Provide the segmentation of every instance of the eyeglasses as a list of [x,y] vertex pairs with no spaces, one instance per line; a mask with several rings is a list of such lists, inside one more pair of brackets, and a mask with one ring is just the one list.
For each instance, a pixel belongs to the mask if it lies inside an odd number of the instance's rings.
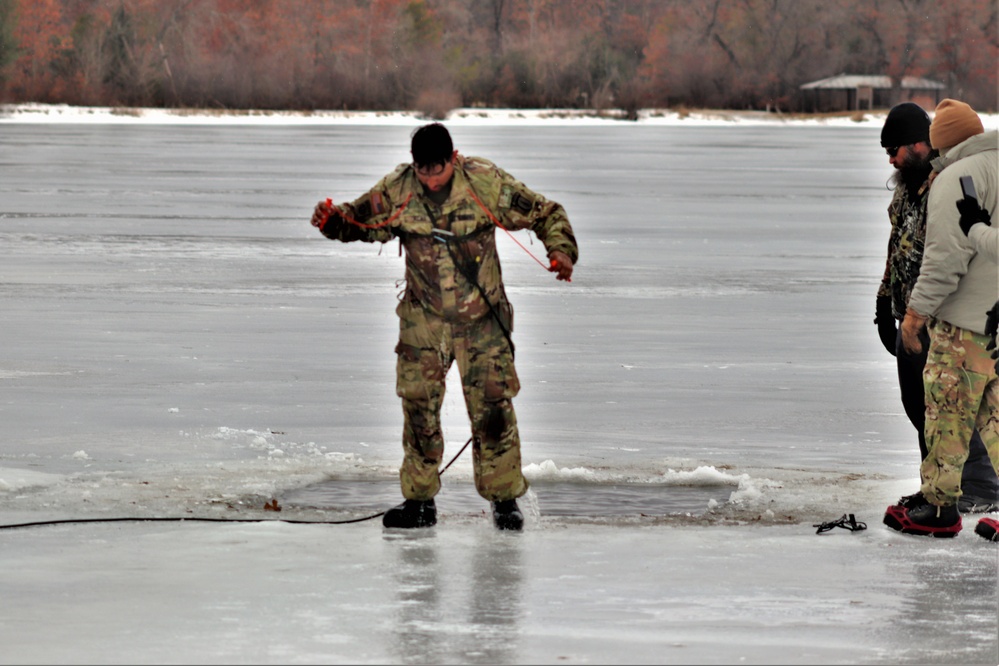
[[414,168],[419,175],[427,177],[437,176],[442,174],[446,168],[447,162],[440,162],[440,163],[421,165],[413,164]]
[[886,147],[886,152],[888,156],[894,158],[902,147],[903,146],[896,146],[894,147]]

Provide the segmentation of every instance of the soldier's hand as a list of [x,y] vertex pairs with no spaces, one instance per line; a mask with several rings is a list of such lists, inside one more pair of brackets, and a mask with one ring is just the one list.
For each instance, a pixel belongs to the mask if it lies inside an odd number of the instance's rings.
[[903,346],[908,353],[913,355],[921,353],[923,348],[919,336],[926,323],[926,318],[919,315],[910,310],[906,314],[903,319],[901,329]]
[[322,231],[327,221],[332,213],[332,206],[330,201],[328,198],[327,200],[321,201],[317,204],[311,219],[311,225]]
[[885,296],[881,296],[876,299],[876,316],[874,321],[877,326],[879,336],[885,348],[892,356],[896,356],[896,350],[897,332],[896,321],[892,312],[891,303],[891,297]]
[[994,350],[992,354],[992,358],[999,358],[999,350],[996,350],[997,342],[996,338],[999,331],[999,300],[987,312],[987,318],[985,332],[990,338],[987,349]]
[[573,262],[565,253],[556,250],[549,254],[550,263],[549,272],[555,272],[557,280],[567,281],[571,281],[571,277],[573,272]]
[[981,223],[991,227],[991,220],[989,212],[980,206],[976,198],[965,197],[957,201],[956,205],[960,213],[960,218],[959,223],[963,232],[967,237],[973,225]]

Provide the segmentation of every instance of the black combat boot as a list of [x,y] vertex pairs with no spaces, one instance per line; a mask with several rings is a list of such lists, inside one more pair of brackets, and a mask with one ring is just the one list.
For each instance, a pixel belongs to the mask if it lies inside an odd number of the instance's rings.
[[925,505],[929,503],[921,491],[919,491],[913,494],[901,497],[895,505],[912,510],[917,507]]
[[496,527],[501,530],[521,531],[523,528],[524,518],[515,499],[505,501],[493,502],[492,507],[493,517]]
[[387,528],[419,528],[430,527],[436,524],[436,507],[433,499],[425,501],[407,499],[401,504],[386,511],[383,517],[383,525]]
[[980,497],[970,495],[962,495],[958,501],[958,506],[961,513],[989,513],[999,511],[999,500]]
[[961,515],[956,504],[945,506],[937,506],[930,503],[910,509],[896,505],[888,507],[883,522],[890,528],[904,533],[945,538],[955,536],[962,530],[962,520]]

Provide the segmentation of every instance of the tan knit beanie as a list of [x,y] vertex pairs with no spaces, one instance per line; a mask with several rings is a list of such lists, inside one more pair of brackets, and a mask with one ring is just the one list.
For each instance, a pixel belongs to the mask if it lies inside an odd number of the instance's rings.
[[941,101],[936,108],[929,132],[930,143],[933,148],[943,152],[973,136],[984,132],[984,128],[981,120],[975,111],[966,103],[947,98]]

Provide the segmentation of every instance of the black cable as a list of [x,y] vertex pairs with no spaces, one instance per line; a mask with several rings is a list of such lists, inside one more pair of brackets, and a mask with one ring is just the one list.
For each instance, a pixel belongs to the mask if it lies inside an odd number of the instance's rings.
[[[383,516],[387,511],[382,511],[375,514],[359,518],[340,520],[304,520],[261,518],[219,518],[197,517],[132,517],[98,518],[64,519],[30,522],[26,523],[0,525],[0,530],[67,524],[130,522],[205,522],[228,523],[256,523],[269,522],[295,524],[337,525],[363,522]],[[439,473],[440,476],[455,462],[474,439],[474,434],[466,442],[458,452]]]
[[259,518],[260,519],[238,518],[175,517],[128,517],[106,518],[72,519],[65,519],[15,524],[0,525],[0,529],[7,529],[66,524],[128,522],[221,522],[242,523],[265,522],[279,522],[297,524],[341,524],[359,522],[372,519],[384,515],[384,511],[378,514],[363,518],[340,521],[321,521]]
[[[443,243],[455,267],[477,290],[487,305],[491,314],[499,326],[509,346],[512,358],[515,358],[515,346],[513,342],[511,332],[490,300],[477,278],[478,264],[473,262],[467,255],[464,245],[459,245],[458,250],[463,256],[464,261],[457,257],[453,245],[464,238],[482,233],[482,229],[473,232],[461,238],[457,237],[448,229],[441,229],[437,227],[438,218],[429,205],[424,200],[423,205],[434,226],[430,236],[439,242]],[[448,225],[450,228],[452,212],[448,217]],[[483,227],[483,229],[490,229],[490,227]]]
[[[509,346],[511,353],[511,358],[515,358],[515,346],[513,342],[511,332],[493,304],[489,299],[484,289],[479,282],[476,274],[472,272],[471,264],[470,260],[462,261],[457,257],[450,242],[446,242],[445,244],[452,261],[465,278],[475,286],[488,307],[491,314],[499,326]],[[463,247],[457,251],[464,253]]]

